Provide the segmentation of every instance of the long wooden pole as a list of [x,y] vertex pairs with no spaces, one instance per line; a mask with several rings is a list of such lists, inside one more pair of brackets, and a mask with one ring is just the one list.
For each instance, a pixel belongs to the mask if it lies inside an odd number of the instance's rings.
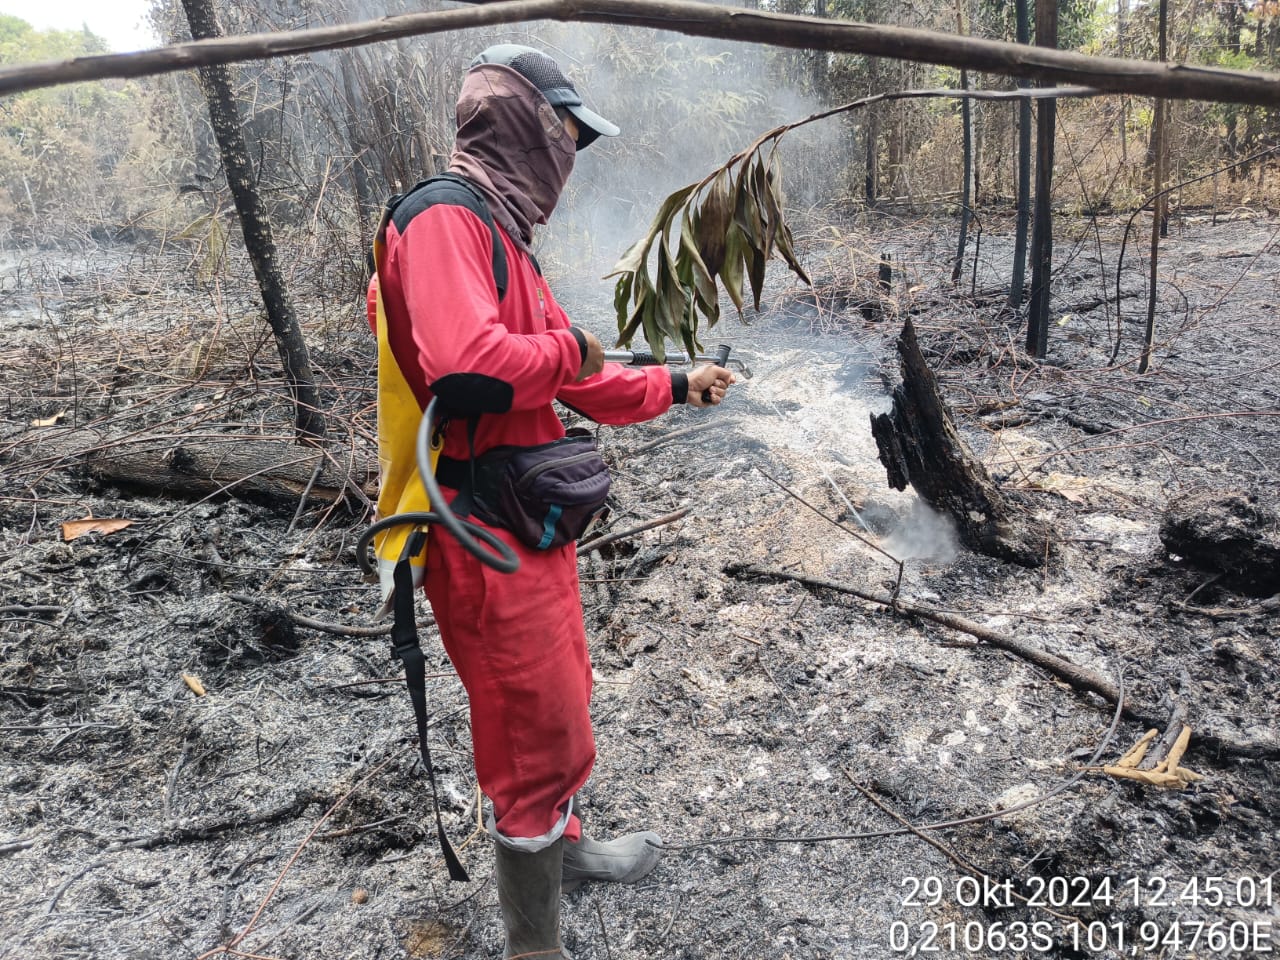
[[1280,106],[1280,75],[1100,57],[923,30],[768,13],[685,0],[513,0],[461,9],[410,14],[338,26],[190,42],[138,53],[93,56],[0,68],[0,95],[73,82],[142,76],[239,61],[263,59],[367,44],[404,37],[535,20],[612,23],[737,41],[919,61],[1015,77],[1090,86],[1107,91],[1157,97]]

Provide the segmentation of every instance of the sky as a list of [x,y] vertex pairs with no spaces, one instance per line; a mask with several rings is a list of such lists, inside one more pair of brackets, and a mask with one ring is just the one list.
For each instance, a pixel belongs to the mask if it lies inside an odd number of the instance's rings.
[[149,0],[0,0],[0,13],[19,17],[38,29],[77,30],[86,24],[93,33],[104,38],[115,53],[157,47],[158,41],[145,24]]

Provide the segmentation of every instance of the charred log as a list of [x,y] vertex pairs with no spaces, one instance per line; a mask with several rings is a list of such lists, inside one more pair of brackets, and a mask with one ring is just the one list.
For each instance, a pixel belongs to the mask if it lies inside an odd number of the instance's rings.
[[912,323],[908,320],[898,341],[903,383],[894,389],[892,412],[871,416],[871,427],[891,486],[902,491],[908,484],[932,507],[954,518],[962,542],[972,550],[1030,567],[1042,566],[1048,553],[1051,531],[1043,524],[1025,515],[996,485],[963,443],[939,391],[936,380],[922,356]]
[[1165,511],[1159,534],[1166,549],[1197,566],[1222,575],[1222,585],[1258,596],[1269,596],[1280,591],[1280,511],[1275,503],[1267,503],[1256,494],[1201,490],[1184,495],[1170,502]]
[[189,499],[222,495],[295,509],[304,494],[314,502],[333,502],[351,493],[359,500],[369,497],[376,487],[376,466],[338,466],[323,450],[295,447],[286,442],[228,437],[227,442],[158,442],[141,437],[137,441],[92,445],[85,436],[74,434],[41,445],[41,454],[52,454],[50,462],[77,466],[99,482],[153,494]]

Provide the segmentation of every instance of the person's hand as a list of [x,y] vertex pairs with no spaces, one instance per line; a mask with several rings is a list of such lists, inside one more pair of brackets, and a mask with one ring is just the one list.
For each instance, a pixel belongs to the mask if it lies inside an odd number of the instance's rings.
[[732,372],[725,368],[714,364],[704,364],[691,371],[688,375],[688,391],[686,399],[687,404],[697,407],[708,407],[721,403],[730,385],[736,382],[736,378]]
[[582,330],[587,344],[586,357],[576,378],[577,383],[603,370],[605,360],[604,349],[597,337],[589,331]]

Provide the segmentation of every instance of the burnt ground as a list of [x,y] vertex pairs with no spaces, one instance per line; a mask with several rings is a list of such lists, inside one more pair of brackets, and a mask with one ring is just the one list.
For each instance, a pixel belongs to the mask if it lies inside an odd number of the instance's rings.
[[[1049,362],[1028,362],[993,290],[1007,269],[1008,238],[987,236],[961,291],[947,284],[951,229],[888,218],[849,229],[846,244],[815,255],[816,299],[778,278],[761,317],[719,329],[753,373],[719,411],[678,410],[656,423],[600,431],[615,472],[613,530],[689,506],[689,516],[580,560],[597,684],[594,708],[600,759],[579,804],[593,833],[653,827],[674,847],[636,889],[585,888],[565,898],[564,939],[577,958],[884,958],[892,956],[1261,956],[1280,948],[1280,779],[1275,764],[1204,749],[1194,734],[1184,764],[1205,777],[1183,791],[1161,791],[1085,769],[1096,754],[1113,763],[1144,731],[1102,702],[968,636],[831,591],[726,573],[728,564],[758,563],[883,591],[897,573],[884,557],[799,502],[790,491],[906,561],[902,597],[965,616],[1114,678],[1152,704],[1176,696],[1196,733],[1276,747],[1279,623],[1247,597],[1166,552],[1156,535],[1165,503],[1189,489],[1241,490],[1276,500],[1280,437],[1277,221],[1182,219],[1165,247],[1158,345],[1151,374],[1134,375],[1144,299],[1126,295],[1118,363],[1114,308],[1095,302],[1113,288],[1120,224],[1063,231]],[[247,928],[238,955],[301,958],[488,957],[502,948],[489,858],[477,821],[464,695],[426,627],[443,814],[473,881],[447,881],[412,740],[412,714],[384,640],[303,627],[290,615],[367,626],[377,600],[356,569],[353,545],[368,517],[360,502],[250,503],[227,496],[196,502],[104,486],[56,451],[55,440],[86,436],[110,451],[131,434],[167,443],[231,436],[287,436],[289,416],[257,314],[241,283],[193,287],[157,279],[156,252],[7,253],[0,300],[6,332],[0,362],[6,416],[0,434],[0,958],[164,958],[208,956]],[[910,312],[971,449],[1026,508],[1056,529],[1053,558],[1044,569],[1022,569],[955,548],[943,523],[885,484],[867,424],[896,374],[896,319],[867,323],[856,307],[882,248],[901,265],[891,311]],[[308,323],[342,455],[372,459],[372,351],[350,304],[310,305]],[[1048,793],[1079,774],[1071,789],[1005,817],[929,833],[946,851],[913,834],[831,839],[919,824],[977,817]],[[608,332],[607,289],[586,284],[561,296],[587,324]],[[972,876],[999,890],[1056,891],[1047,909],[1005,904],[1004,892],[974,904]],[[134,521],[127,529],[64,541],[59,524],[88,515]],[[1140,291],[1145,263],[1130,250],[1122,290]]]

